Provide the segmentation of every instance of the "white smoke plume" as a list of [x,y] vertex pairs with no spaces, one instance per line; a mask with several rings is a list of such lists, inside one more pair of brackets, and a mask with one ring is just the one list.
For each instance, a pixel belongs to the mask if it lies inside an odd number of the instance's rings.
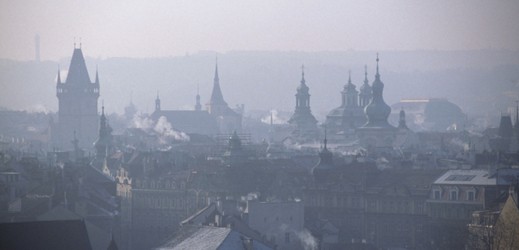
[[161,144],[165,144],[169,140],[185,141],[189,141],[189,136],[183,132],[180,132],[173,129],[172,125],[168,122],[166,117],[162,116],[159,118],[156,124],[154,124],[153,120],[148,117],[141,114],[135,114],[132,123],[131,127],[141,129],[149,133],[152,132],[157,134],[160,136],[159,139]]
[[318,248],[317,239],[306,229],[304,229],[304,230],[297,233],[296,234],[296,235],[300,240],[304,250],[317,250]]
[[168,122],[166,117],[162,116],[158,119],[158,120],[154,128],[155,132],[161,135],[169,138],[173,138],[174,140],[183,141],[189,141],[189,136],[183,132],[181,132],[173,130],[171,123]]
[[147,131],[153,128],[153,122],[150,118],[145,116],[141,114],[135,114],[132,120],[132,123],[130,127],[135,128],[137,128]]
[[275,124],[286,124],[287,122],[287,120],[285,118],[281,117],[278,111],[274,109],[270,111],[270,114],[260,119],[264,123],[270,124],[271,122],[271,117],[272,119],[272,123]]

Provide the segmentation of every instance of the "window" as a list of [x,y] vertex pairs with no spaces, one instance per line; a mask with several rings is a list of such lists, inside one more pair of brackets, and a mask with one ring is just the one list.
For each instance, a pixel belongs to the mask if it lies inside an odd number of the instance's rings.
[[290,243],[290,233],[288,232],[286,233],[285,234],[285,243],[288,243],[286,244]]
[[475,199],[475,192],[473,190],[469,190],[468,192],[467,190],[467,200],[470,201],[474,201]]
[[454,200],[452,201],[458,200],[458,194],[457,190],[451,190],[450,193],[450,200]]
[[439,190],[434,190],[434,199],[436,200],[440,200],[441,198],[441,191]]

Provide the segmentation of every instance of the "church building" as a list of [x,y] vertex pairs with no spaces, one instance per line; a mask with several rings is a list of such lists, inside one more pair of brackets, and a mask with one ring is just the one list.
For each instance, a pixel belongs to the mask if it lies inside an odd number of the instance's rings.
[[219,82],[218,69],[218,65],[216,65],[211,98],[207,104],[206,103],[207,110],[202,110],[200,102],[200,96],[197,92],[196,98],[196,102],[194,110],[163,110],[161,107],[161,101],[158,95],[155,101],[155,110],[150,117],[157,122],[163,115],[175,130],[187,133],[188,134],[200,134],[213,136],[217,134],[230,134],[236,131],[241,131],[242,115],[229,108],[223,97]]
[[303,66],[302,74],[302,78],[296,92],[296,105],[294,113],[288,122],[293,128],[291,135],[296,142],[302,143],[315,141],[318,137],[317,121],[311,112],[310,105],[310,99],[309,88],[306,84],[304,76],[304,68]]
[[332,142],[342,142],[355,139],[355,130],[366,123],[366,117],[364,113],[364,109],[371,99],[371,88],[368,83],[367,74],[367,66],[365,69],[365,79],[363,84],[360,89],[360,94],[351,80],[351,71],[350,73],[348,81],[341,92],[342,101],[340,106],[330,111],[326,118],[325,124],[329,132],[329,137]]

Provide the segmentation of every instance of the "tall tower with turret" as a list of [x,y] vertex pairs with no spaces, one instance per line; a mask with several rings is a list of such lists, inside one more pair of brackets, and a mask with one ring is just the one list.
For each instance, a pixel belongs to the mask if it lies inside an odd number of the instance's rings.
[[371,86],[372,97],[369,103],[364,109],[367,121],[363,126],[357,129],[357,134],[360,140],[361,145],[367,148],[375,150],[387,150],[392,148],[395,139],[395,135],[396,128],[389,124],[387,120],[390,113],[391,109],[385,102],[383,98],[383,92],[384,86],[379,73],[379,59],[377,53],[376,64],[376,70],[375,79]]
[[306,84],[304,73],[304,66],[302,69],[302,78],[298,87],[295,95],[296,99],[296,105],[294,113],[287,123],[291,124],[294,128],[292,134],[295,138],[297,140],[301,142],[310,141],[317,139],[318,132],[317,129],[317,121],[311,112],[310,105],[310,99],[309,88]]
[[363,107],[363,108],[368,105],[371,100],[372,96],[372,89],[368,82],[367,75],[367,64],[365,67],[365,77],[363,85],[360,87],[359,100],[359,106]]
[[220,86],[218,71],[218,63],[215,67],[215,72],[213,82],[213,87],[211,97],[209,101],[206,105],[208,113],[212,115],[216,119],[219,130],[219,132],[225,134],[229,134],[235,131],[241,131],[242,115],[229,108],[224,99]]
[[62,82],[60,73],[58,69],[56,91],[59,103],[58,118],[58,122],[54,127],[54,131],[52,131],[52,136],[53,146],[59,149],[66,150],[73,148],[74,132],[76,133],[76,138],[79,142],[79,146],[88,150],[93,149],[93,144],[96,139],[99,125],[98,107],[98,101],[100,86],[98,73],[96,68],[95,82],[91,82],[86,66],[81,47],[77,48],[74,44],[74,49],[66,80]]

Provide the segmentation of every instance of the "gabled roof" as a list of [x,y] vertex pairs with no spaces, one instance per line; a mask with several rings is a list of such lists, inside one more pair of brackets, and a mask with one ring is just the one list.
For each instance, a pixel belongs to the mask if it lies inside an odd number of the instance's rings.
[[66,80],[66,84],[80,85],[81,84],[91,84],[90,80],[81,48],[75,48],[72,57],[68,72],[67,78]]
[[92,250],[84,221],[80,220],[62,220],[60,221],[42,221],[28,222],[6,223],[0,224],[0,245],[0,249],[52,249],[57,250],[62,249],[66,250],[70,249],[83,250]]
[[251,249],[259,250],[266,249],[273,249],[257,241],[249,241],[250,238],[230,228],[210,227],[205,226],[201,227],[185,227],[179,232],[175,238],[156,249],[159,250],[186,250],[190,249],[205,250],[217,250],[247,249],[244,245],[252,244]]
[[492,176],[487,170],[449,170],[435,181],[434,184],[453,185],[496,185],[496,178]]

